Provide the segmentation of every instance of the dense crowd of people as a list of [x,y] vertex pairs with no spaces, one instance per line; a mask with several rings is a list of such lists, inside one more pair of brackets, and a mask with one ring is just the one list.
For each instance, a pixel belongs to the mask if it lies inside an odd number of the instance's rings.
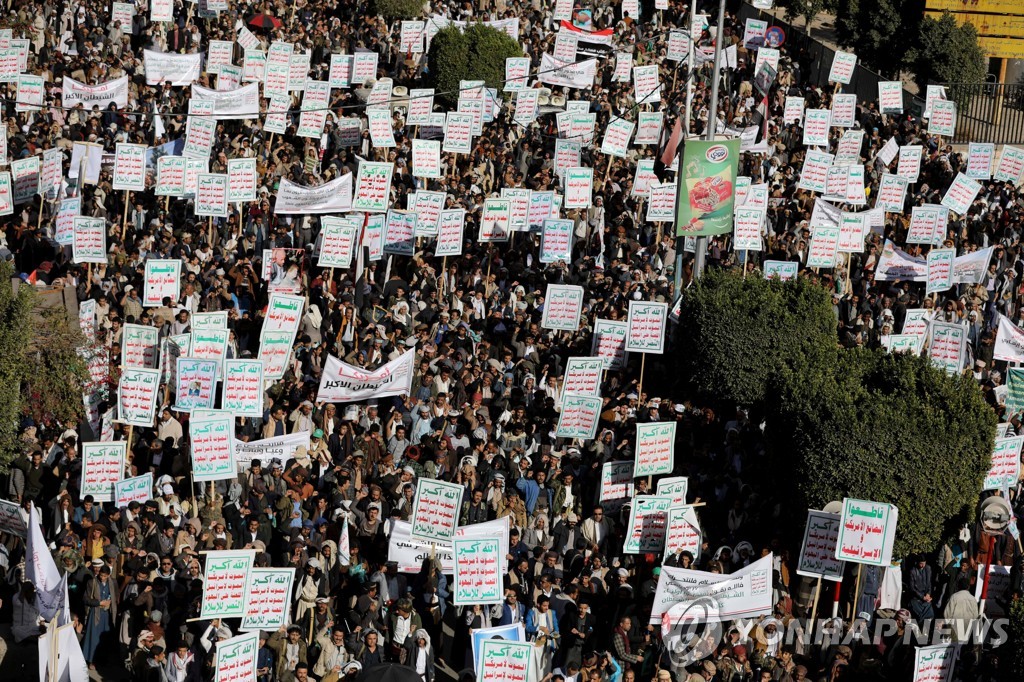
[[[775,501],[753,493],[748,471],[763,453],[759,425],[743,407],[728,415],[673,399],[668,360],[653,354],[642,373],[639,357],[603,374],[601,425],[594,440],[554,438],[568,358],[591,356],[595,320],[625,320],[629,301],[673,302],[693,274],[695,244],[646,219],[634,188],[639,160],[654,160],[663,180],[674,177],[663,145],[632,145],[624,158],[602,155],[599,141],[611,117],[661,110],[664,138],[686,117],[694,136],[709,126],[713,33],[705,28],[697,43],[698,69],[666,58],[671,30],[691,30],[690,4],[674,0],[661,10],[642,2],[637,17],[618,4],[573,7],[581,26],[614,29],[591,88],[544,88],[545,103],[581,100],[596,117],[594,144],[583,144],[580,165],[595,168],[592,207],[560,212],[574,223],[571,261],[540,264],[536,230],[498,245],[477,242],[484,199],[510,188],[563,191],[555,165],[556,117],[549,108],[528,126],[513,122],[515,103],[504,101],[466,154],[442,154],[442,179],[414,177],[408,101],[392,106],[396,146],[382,151],[394,167],[389,204],[402,209],[417,189],[446,192],[445,207],[466,209],[462,255],[438,259],[431,238],[419,240],[414,255],[354,259],[351,269],[318,268],[320,217],[274,213],[282,181],[313,187],[357,171],[359,163],[382,154],[370,144],[365,105],[371,82],[332,89],[328,119],[320,139],[298,137],[299,98],[291,100],[285,134],[266,134],[261,118],[218,121],[208,169],[222,174],[232,158],[256,159],[258,198],[210,221],[195,216],[193,200],[115,191],[106,160],[95,185],[69,180],[60,192],[81,197],[81,214],[106,220],[107,264],[75,264],[69,246],[55,243],[56,202],[29,201],[4,218],[4,253],[27,282],[75,288],[80,304],[95,302],[93,346],[106,361],[106,385],[91,387],[95,418],[87,425],[25,422],[3,496],[27,510],[34,503],[56,565],[67,577],[70,612],[87,664],[100,677],[165,682],[210,680],[217,644],[239,633],[239,619],[199,619],[206,551],[255,549],[255,566],[295,568],[290,625],[259,633],[258,682],[353,680],[373,665],[391,661],[410,667],[425,682],[446,676],[473,679],[473,632],[520,622],[540,655],[539,682],[909,679],[915,653],[901,635],[940,616],[978,617],[973,591],[982,550],[971,537],[888,568],[848,569],[838,616],[828,624],[840,634],[881,616],[899,622],[899,629],[881,638],[827,643],[776,639],[812,614],[815,582],[795,574],[795,547],[782,546]],[[875,101],[858,101],[855,128],[865,132],[856,163],[863,163],[869,206],[888,167],[877,157],[887,141],[925,147],[920,179],[910,187],[902,214],[889,212],[859,252],[833,269],[806,268],[816,194],[797,187],[806,154],[800,123],[782,122],[787,96],[800,94],[809,108],[829,108],[834,91],[807,79],[811,57],[803,38],[791,34],[763,107],[754,85],[756,52],[744,46],[738,3],[729,3],[722,46],[736,46],[736,66],[723,69],[716,125],[724,132],[758,127],[764,151],[743,153],[738,174],[768,188],[761,252],[734,252],[729,234],[708,239],[707,266],[760,274],[763,260],[789,261],[833,293],[839,344],[873,346],[902,329],[907,309],[923,308],[968,328],[971,369],[994,409],[1000,411],[1003,364],[991,357],[999,313],[1019,321],[1024,282],[1019,189],[1011,183],[988,181],[966,215],[951,215],[943,243],[961,254],[996,247],[985,280],[926,298],[922,282],[878,280],[874,273],[887,239],[916,258],[929,247],[906,242],[912,205],[937,204],[967,159],[910,112],[881,115]],[[174,3],[174,22],[152,23],[148,2],[136,1],[131,25],[111,20],[111,6],[86,0],[15,3],[2,24],[30,42],[26,72],[44,77],[44,104],[38,111],[15,111],[15,87],[6,89],[7,160],[60,148],[67,173],[74,143],[97,143],[108,156],[124,141],[162,148],[185,136],[190,87],[146,84],[142,51],[205,53],[211,40],[236,40],[241,25],[258,13],[275,18],[267,28],[251,27],[264,49],[282,40],[311,55],[309,78],[327,80],[332,53],[377,52],[378,74],[406,92],[430,79],[426,57],[401,50],[399,27],[360,2],[233,3],[230,10],[205,15],[207,4]],[[120,508],[81,493],[81,443],[100,439],[105,415],[114,408],[126,323],[153,327],[161,339],[189,333],[194,314],[226,311],[230,333],[226,358],[258,358],[269,292],[267,253],[286,249],[296,292],[307,299],[286,373],[265,387],[263,417],[237,417],[234,438],[247,443],[306,431],[310,442],[281,457],[247,462],[230,481],[193,482],[187,413],[176,410],[168,390],[151,429],[110,425],[110,439],[130,439],[125,477],[154,474],[151,498]],[[601,469],[606,462],[632,459],[637,423],[676,423],[674,475],[689,477],[688,501],[700,501],[701,551],[664,557],[664,565],[728,574],[773,554],[773,609],[745,628],[730,622],[706,657],[678,662],[649,618],[663,557],[622,551],[630,507],[600,501]],[[463,486],[460,526],[507,519],[510,533],[502,604],[454,606],[450,575],[429,555],[411,572],[391,559],[395,522],[411,520],[416,482],[426,477]],[[33,583],[25,578],[25,540],[8,532],[0,552],[8,587],[2,599],[12,625],[5,664],[35,674],[36,639],[46,627]],[[535,72],[556,38],[555,3],[459,3],[434,0],[423,14],[468,21],[518,19],[518,39]],[[343,404],[318,400],[318,386],[329,356],[369,372],[405,353],[416,352],[409,394]],[[553,331],[540,326],[549,284],[581,285],[586,297],[578,331]],[[128,107],[62,106],[62,79],[97,84],[128,76]],[[181,294],[157,307],[143,307],[145,261],[174,258],[182,263]],[[631,81],[615,79],[616,54],[632,52],[634,64],[659,66],[661,103],[636,103]],[[977,646],[960,654],[964,679],[998,679],[1001,649]],[[345,137],[345,118],[361,122],[358,145]],[[714,28],[718,4],[696,3]],[[817,614],[831,616],[831,593],[824,591]],[[638,478],[635,494],[654,492],[654,481]],[[687,83],[694,89],[689,118],[684,116]],[[1009,542],[998,563],[1016,562]],[[214,76],[203,72],[196,84],[215,87]],[[830,129],[833,152],[842,129]]]

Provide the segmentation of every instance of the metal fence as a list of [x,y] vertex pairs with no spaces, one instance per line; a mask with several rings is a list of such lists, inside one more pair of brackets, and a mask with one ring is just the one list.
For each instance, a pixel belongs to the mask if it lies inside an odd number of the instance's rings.
[[945,85],[947,98],[955,102],[957,106],[957,121],[953,143],[985,142],[998,145],[1009,144],[1024,144],[1024,84],[972,83],[954,83]]

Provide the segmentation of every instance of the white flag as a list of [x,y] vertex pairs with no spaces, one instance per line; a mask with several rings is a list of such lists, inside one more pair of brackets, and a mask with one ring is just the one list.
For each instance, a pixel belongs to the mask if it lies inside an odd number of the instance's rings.
[[25,575],[27,580],[33,584],[36,590],[40,616],[49,621],[59,614],[61,623],[70,622],[66,598],[67,588],[66,581],[62,577],[49,550],[40,526],[38,513],[34,505],[30,504]]
[[339,538],[338,547],[338,558],[341,566],[346,566],[350,565],[350,543],[348,519],[346,518]]
[[[47,631],[38,639],[39,678],[41,682],[46,682],[51,679],[63,682],[90,682],[87,664],[74,629],[69,624],[57,628],[56,632]],[[54,668],[53,676],[49,672],[49,668],[52,664]]]

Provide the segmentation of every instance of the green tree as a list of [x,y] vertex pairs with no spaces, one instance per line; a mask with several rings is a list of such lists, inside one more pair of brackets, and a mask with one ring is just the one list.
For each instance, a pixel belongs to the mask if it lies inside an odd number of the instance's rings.
[[31,324],[32,346],[25,359],[25,373],[23,377],[24,392],[29,402],[30,413],[37,423],[55,423],[75,429],[84,416],[84,407],[82,399],[82,388],[90,379],[87,363],[78,350],[85,346],[85,339],[80,330],[77,321],[70,320],[67,309],[63,306],[43,308],[33,315]]
[[1024,599],[1017,595],[1011,603],[1009,618],[1009,635],[1010,653],[1009,660],[1004,662],[1003,668],[1011,673],[1006,679],[1024,679]]
[[916,76],[916,80],[922,92],[928,83],[980,83],[985,81],[987,57],[979,44],[977,30],[971,23],[960,25],[947,10],[938,20],[928,16],[921,22],[917,41],[908,52],[906,61]]
[[463,31],[451,25],[437,33],[432,40],[428,57],[428,65],[435,88],[441,96],[451,104],[457,103],[461,80],[483,80],[489,88],[503,89],[506,57],[522,57],[522,51],[518,43],[502,31],[480,24],[472,24]]
[[797,365],[816,371],[833,366],[837,352],[836,322],[827,291],[802,278],[788,283],[756,277],[742,278],[735,274],[712,270],[684,292],[675,339],[675,357],[691,392],[704,399],[733,401],[739,404],[756,406],[768,400],[771,385],[783,367]]
[[849,0],[837,6],[836,35],[839,44],[854,51],[862,63],[881,74],[897,77],[912,43],[917,39],[922,11],[917,0]]
[[24,404],[22,392],[22,379],[25,375],[27,364],[26,358],[31,334],[31,322],[34,293],[31,287],[23,284],[15,295],[11,281],[14,271],[9,263],[0,261],[0,470],[6,471],[8,465],[20,452],[18,437],[18,427]]
[[424,14],[425,4],[422,0],[373,0],[373,8],[376,13],[388,19],[414,19]]
[[932,551],[973,515],[990,461],[997,418],[969,377],[948,375],[920,357],[903,354],[891,355],[881,350],[854,349],[840,352],[832,373],[782,372],[775,399],[769,403],[766,436],[772,463],[785,474],[780,480],[797,518],[808,508],[819,509],[830,501],[850,497],[895,504],[900,509],[894,556]]

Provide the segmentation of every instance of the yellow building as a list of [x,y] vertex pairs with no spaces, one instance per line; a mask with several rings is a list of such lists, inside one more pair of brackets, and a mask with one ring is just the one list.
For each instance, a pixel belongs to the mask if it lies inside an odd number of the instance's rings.
[[960,23],[972,23],[978,31],[980,45],[991,58],[999,60],[998,69],[993,69],[998,75],[998,82],[1002,83],[1015,81],[1021,70],[1021,60],[1024,60],[1024,0],[926,0],[926,15],[938,18],[948,9]]

